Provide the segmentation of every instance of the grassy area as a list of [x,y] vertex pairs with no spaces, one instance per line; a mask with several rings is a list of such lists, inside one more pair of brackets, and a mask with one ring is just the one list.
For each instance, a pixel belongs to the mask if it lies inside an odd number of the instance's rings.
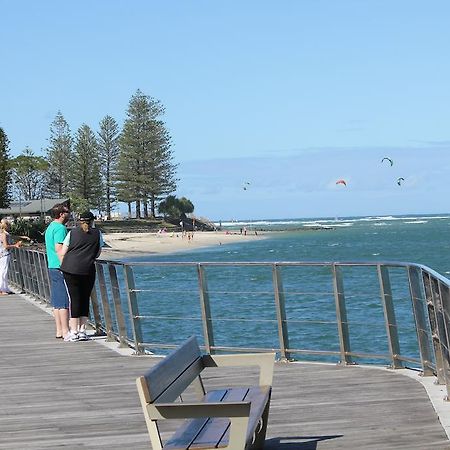
[[101,231],[106,234],[113,233],[136,233],[155,232],[166,227],[167,231],[179,229],[178,227],[161,219],[139,219],[119,220],[115,220],[100,222],[96,222],[96,224]]

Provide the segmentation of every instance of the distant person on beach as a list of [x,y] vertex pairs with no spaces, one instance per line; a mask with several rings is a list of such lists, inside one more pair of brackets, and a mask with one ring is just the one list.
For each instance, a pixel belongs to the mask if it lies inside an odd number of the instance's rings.
[[68,292],[70,301],[70,313],[69,326],[70,330],[68,336],[63,340],[71,342],[90,339],[86,333],[86,325],[88,320],[90,296],[95,282],[95,260],[100,254],[103,243],[102,233],[94,226],[94,216],[89,210],[80,215],[80,225],[69,232],[64,240],[62,252],[63,258],[61,266]]
[[9,233],[10,223],[7,219],[3,218],[0,222],[0,295],[7,295],[11,293],[9,289],[7,276],[10,256],[10,250],[13,248],[17,248],[21,246],[22,240],[14,243]]
[[56,204],[51,210],[52,221],[47,228],[45,232],[45,242],[51,290],[51,302],[53,309],[53,314],[55,319],[56,331],[55,338],[63,338],[68,335],[69,329],[69,301],[62,272],[60,270],[62,255],[63,242],[67,234],[67,229],[65,225],[68,221],[70,216],[70,211],[68,207],[62,204]]

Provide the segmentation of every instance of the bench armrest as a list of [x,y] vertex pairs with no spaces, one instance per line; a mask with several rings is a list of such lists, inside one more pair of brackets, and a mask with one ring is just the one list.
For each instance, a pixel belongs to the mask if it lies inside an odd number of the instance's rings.
[[205,367],[222,367],[245,366],[256,366],[260,368],[259,381],[259,386],[271,386],[272,384],[275,358],[276,353],[254,353],[248,354],[219,355],[203,355],[202,359]]
[[213,417],[239,418],[249,417],[251,402],[216,402],[208,403],[186,402],[180,403],[157,403],[147,404],[147,410],[152,420],[169,419],[185,419],[190,418]]

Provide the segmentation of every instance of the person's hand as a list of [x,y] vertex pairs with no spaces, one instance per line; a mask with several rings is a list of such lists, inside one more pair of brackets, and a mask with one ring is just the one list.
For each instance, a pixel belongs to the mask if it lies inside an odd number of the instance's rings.
[[15,244],[15,247],[19,248],[20,247],[21,247],[23,242],[20,240],[21,241],[17,241]]

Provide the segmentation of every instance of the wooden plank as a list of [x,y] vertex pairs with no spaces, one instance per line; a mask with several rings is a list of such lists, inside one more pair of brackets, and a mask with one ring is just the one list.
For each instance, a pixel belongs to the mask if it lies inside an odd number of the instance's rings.
[[178,389],[172,389],[172,395],[166,396],[164,401],[169,401],[177,397],[198,375],[203,367],[201,360],[201,353],[195,337],[193,336],[186,341],[183,345],[173,352],[155,367],[152,368],[144,374],[147,382],[149,393],[149,402],[153,402],[160,397],[162,393],[184,373],[187,369],[191,369],[189,373],[184,376],[184,384],[182,381],[179,386],[178,395],[176,393]]
[[[158,358],[143,356],[122,356],[93,340],[88,342],[66,343],[54,338],[54,319],[47,313],[16,294],[0,298],[0,448],[11,450],[45,450],[58,448],[100,450],[147,450],[151,447],[134,380],[158,362]],[[449,442],[423,387],[414,380],[391,371],[361,367],[338,367],[334,365],[302,363],[277,364],[275,365],[274,382],[265,450],[279,450],[315,448],[319,450],[346,450],[351,449],[378,450],[421,450],[428,449],[441,450],[450,449]],[[256,371],[252,368],[221,368],[202,374],[207,390],[219,389],[223,385],[243,386],[255,381]],[[162,440],[168,440],[180,425],[179,421],[161,421]]]
[[[245,396],[242,400],[251,402],[251,406],[246,442],[251,443],[254,433],[257,428],[260,419],[264,411],[266,405],[269,398],[270,392],[270,388],[266,386],[262,387],[254,387],[250,388]],[[229,439],[230,429],[228,428],[222,437],[220,441],[218,446],[224,446],[228,443]]]
[[[202,431],[201,431],[193,442],[190,448],[196,449],[209,448],[214,448],[221,440],[221,439],[228,429],[230,425],[230,420],[226,418],[210,418]],[[223,397],[222,402],[242,401],[245,397],[249,389],[247,388],[241,388],[228,390],[225,396]],[[221,445],[226,447],[227,443],[226,442]]]
[[[181,450],[189,448],[189,447],[201,431],[208,422],[209,418],[200,418],[191,420],[185,422],[184,426],[180,427],[169,441],[164,446],[165,449],[176,450]],[[209,402],[221,401],[227,393],[226,389],[222,390],[216,390],[206,394],[204,401]]]

